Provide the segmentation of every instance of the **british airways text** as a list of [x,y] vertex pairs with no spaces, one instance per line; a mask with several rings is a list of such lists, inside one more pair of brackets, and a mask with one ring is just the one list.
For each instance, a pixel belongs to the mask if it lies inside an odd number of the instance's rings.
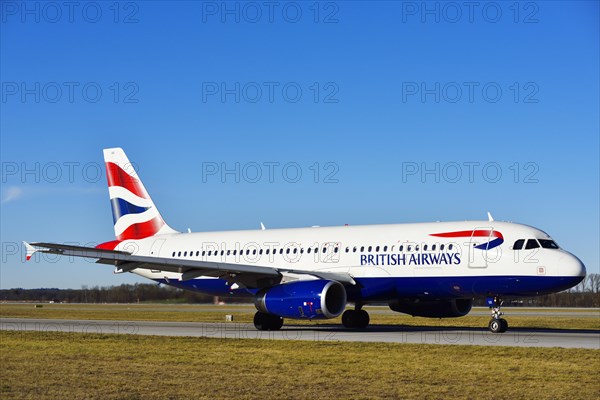
[[377,266],[382,265],[387,265],[391,266],[398,265],[445,265],[460,264],[460,253],[436,253],[436,254],[420,253],[416,254],[368,254],[360,256],[360,266],[373,265]]

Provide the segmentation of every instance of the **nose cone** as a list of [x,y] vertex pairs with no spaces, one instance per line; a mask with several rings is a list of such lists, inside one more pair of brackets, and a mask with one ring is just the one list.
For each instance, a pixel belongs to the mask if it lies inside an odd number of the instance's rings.
[[569,253],[559,259],[559,263],[558,267],[560,272],[562,276],[577,277],[581,277],[581,281],[586,275],[586,269],[584,264],[575,256]]

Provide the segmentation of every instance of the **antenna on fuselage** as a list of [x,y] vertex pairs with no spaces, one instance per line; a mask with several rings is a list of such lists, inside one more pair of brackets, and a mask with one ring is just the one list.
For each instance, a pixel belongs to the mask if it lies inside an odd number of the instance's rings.
[[494,219],[489,211],[487,213],[488,217],[488,221],[491,222],[495,221],[494,220]]
[[262,230],[266,230],[266,228],[262,222],[260,222],[261,231]]

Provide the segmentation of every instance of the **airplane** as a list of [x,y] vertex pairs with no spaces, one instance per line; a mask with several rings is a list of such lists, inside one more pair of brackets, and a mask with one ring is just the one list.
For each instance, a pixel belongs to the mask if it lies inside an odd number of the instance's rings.
[[495,221],[488,212],[488,220],[471,221],[324,227],[317,226],[291,229],[267,229],[261,221],[260,229],[231,231],[180,233],[166,224],[122,148],[103,149],[116,239],[91,247],[51,243],[25,243],[27,261],[37,252],[96,259],[97,263],[113,265],[116,273],[130,272],[163,284],[216,296],[253,297],[257,311],[254,316],[254,324],[257,330],[279,330],[285,319],[331,319],[342,315],[342,323],[345,328],[365,329],[371,321],[364,305],[386,303],[391,310],[415,316],[434,318],[451,318],[465,316],[470,312],[475,298],[486,298],[491,311],[489,330],[494,333],[507,332],[508,324],[501,310],[503,298],[533,296],[563,291],[576,285],[585,278],[585,265],[574,255],[562,249],[544,231],[523,224]]

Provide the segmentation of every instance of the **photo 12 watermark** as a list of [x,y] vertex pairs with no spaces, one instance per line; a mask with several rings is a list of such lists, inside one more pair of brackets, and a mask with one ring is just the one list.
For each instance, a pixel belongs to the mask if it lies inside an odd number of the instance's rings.
[[139,94],[140,90],[138,83],[133,81],[104,83],[92,81],[53,81],[47,82],[3,81],[1,85],[1,100],[2,104],[17,103],[52,103],[88,103],[92,104],[109,102],[127,104],[135,104],[140,102]]
[[451,81],[447,82],[403,81],[401,87],[401,99],[402,103],[471,103],[489,103],[510,102],[528,104],[535,104],[540,102],[540,88],[538,84],[532,81],[522,82],[515,81],[509,84],[505,84],[492,81],[483,82],[477,81]]
[[291,103],[308,102],[330,104],[340,103],[339,93],[341,87],[334,81],[304,83],[292,81],[260,81],[243,82],[237,81],[204,81],[201,85],[201,93],[202,103]]
[[244,24],[297,24],[303,22],[318,24],[337,24],[340,20],[340,3],[329,1],[320,2],[316,1],[246,1],[202,1],[201,6],[201,23]]
[[536,24],[540,22],[540,6],[538,2],[528,1],[504,1],[500,2],[494,1],[401,1],[401,23],[442,24],[452,24],[463,23],[474,24],[479,23],[496,24],[504,21],[516,24]]
[[96,24],[106,21],[116,24],[135,24],[140,22],[140,6],[138,2],[132,1],[1,1],[0,6],[1,23],[37,24],[57,24],[61,23],[72,24],[84,23],[89,24]]
[[417,182],[424,183],[467,183],[471,184],[480,182],[491,183],[498,183],[502,181],[515,183],[530,184],[535,184],[539,183],[538,174],[540,170],[539,164],[533,161],[515,162],[509,164],[492,161],[481,161],[421,162],[410,161],[401,163],[401,175],[402,183]]
[[224,162],[208,161],[201,164],[201,175],[202,183],[218,182],[223,184],[232,183],[248,183],[252,184],[261,183],[267,183],[271,184],[281,182],[293,184],[303,182],[331,184],[335,184],[339,183],[339,179],[338,174],[340,170],[339,164],[333,161],[316,162],[309,164],[292,161],[283,162],[275,161],[252,161],[243,163],[239,162]]

